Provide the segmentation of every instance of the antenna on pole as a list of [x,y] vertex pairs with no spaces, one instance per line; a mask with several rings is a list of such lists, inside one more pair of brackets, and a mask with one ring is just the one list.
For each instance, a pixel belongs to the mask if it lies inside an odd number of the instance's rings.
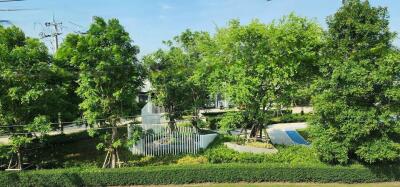
[[53,18],[51,22],[45,22],[45,27],[47,27],[51,29],[51,32],[49,33],[42,32],[39,34],[41,38],[41,39],[48,38],[50,37],[54,39],[55,43],[55,51],[57,51],[59,47],[59,36],[62,34],[61,31],[62,22],[56,22],[54,15],[53,14]]

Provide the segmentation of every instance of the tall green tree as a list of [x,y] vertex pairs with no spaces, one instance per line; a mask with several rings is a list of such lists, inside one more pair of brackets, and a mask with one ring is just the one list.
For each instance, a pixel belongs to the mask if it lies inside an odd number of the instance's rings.
[[276,22],[266,25],[256,20],[247,25],[240,25],[239,21],[235,20],[231,21],[227,28],[220,28],[207,50],[208,54],[205,59],[205,67],[210,66],[215,70],[210,74],[210,84],[214,84],[213,88],[219,88],[220,93],[226,93],[231,101],[243,110],[244,120],[251,129],[250,137],[253,137],[264,128],[268,121],[268,110],[275,106],[288,105],[291,103],[291,95],[293,95],[295,86],[300,80],[301,70],[309,66],[316,66],[318,52],[323,40],[322,33],[322,29],[315,23],[304,18],[300,18],[292,14]]
[[170,41],[164,42],[169,49],[163,50],[161,49],[154,53],[145,57],[144,61],[147,66],[150,80],[155,96],[154,100],[156,104],[165,108],[170,121],[170,126],[174,127],[176,119],[180,118],[186,112],[190,112],[193,116],[192,124],[197,128],[197,118],[199,110],[207,104],[209,96],[207,82],[203,75],[198,74],[196,70],[200,68],[202,59],[202,53],[201,46],[203,41],[211,40],[207,32],[194,32],[187,30]]
[[[117,19],[111,19],[107,21],[99,17],[95,17],[93,22],[86,34],[82,35],[73,34],[69,34],[57,52],[57,58],[62,59],[66,59],[79,73],[78,86],[76,93],[81,97],[82,101],[79,106],[88,122],[91,125],[97,124],[104,128],[111,128],[111,134],[107,133],[104,137],[105,142],[98,145],[98,147],[107,151],[106,161],[103,167],[108,167],[115,168],[118,161],[118,155],[117,148],[121,146],[122,142],[118,136],[117,125],[123,117],[132,115],[136,109],[136,99],[139,89],[143,85],[144,73],[143,69],[136,56],[139,52],[138,46],[134,45],[128,33],[124,29]],[[103,122],[98,122],[102,119],[106,120]]]
[[62,82],[58,82],[58,74],[57,76],[58,67],[54,65],[45,45],[38,40],[26,37],[22,31],[15,27],[11,27],[5,28],[0,26],[0,124],[2,127],[0,131],[10,136],[12,152],[17,154],[15,169],[23,169],[22,165],[24,148],[30,143],[37,140],[36,138],[41,137],[51,130],[50,123],[50,119],[56,119],[58,111],[62,110],[59,104],[59,98],[66,94],[65,88]]
[[334,15],[328,18],[328,24],[327,45],[323,51],[321,71],[323,76],[315,85],[317,93],[313,99],[313,104],[315,111],[315,117],[311,122],[312,135],[316,138],[313,144],[316,148],[322,160],[329,162],[345,164],[352,159],[357,159],[369,163],[399,160],[400,156],[400,144],[399,133],[400,121],[395,117],[399,115],[400,103],[400,86],[399,82],[400,62],[399,52],[392,48],[392,42],[395,34],[389,31],[388,12],[386,8],[371,6],[368,1],[354,0],[348,0]]

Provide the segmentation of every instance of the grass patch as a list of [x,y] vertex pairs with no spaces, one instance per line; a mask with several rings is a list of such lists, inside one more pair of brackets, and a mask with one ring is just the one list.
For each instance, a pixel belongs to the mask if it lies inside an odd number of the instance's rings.
[[274,154],[262,154],[244,153],[240,153],[226,147],[223,143],[228,142],[234,141],[235,137],[231,136],[227,136],[220,135],[216,139],[202,154],[208,159],[209,163],[276,163],[295,164],[297,163],[302,164],[321,165],[325,165],[319,159],[314,149],[302,146],[276,146],[278,153]]
[[[32,153],[34,157],[28,156],[32,159],[29,161],[38,165],[42,168],[48,168],[46,169],[57,168],[82,167],[100,167],[105,158],[105,152],[101,150],[96,150],[96,145],[101,142],[99,137],[90,137],[86,131],[65,135],[57,135],[48,137],[46,142],[44,146],[37,148]],[[121,160],[132,160],[138,157],[133,155],[126,147],[123,147],[118,150],[119,154]],[[125,135],[127,130],[126,127],[119,127],[118,130],[120,135]],[[104,131],[99,131],[99,133],[104,133]]]

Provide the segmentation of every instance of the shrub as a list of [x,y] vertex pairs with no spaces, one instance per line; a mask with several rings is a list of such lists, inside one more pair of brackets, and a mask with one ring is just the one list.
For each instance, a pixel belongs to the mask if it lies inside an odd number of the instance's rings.
[[30,171],[20,172],[0,172],[0,183],[4,186],[111,186],[144,185],[177,184],[199,183],[214,182],[212,183],[233,182],[323,182],[321,183],[331,182],[352,183],[367,182],[400,181],[400,170],[399,166],[390,166],[375,168],[367,168],[359,165],[350,167],[338,166],[319,166],[276,164],[205,164],[201,165],[165,166],[134,168],[108,169],[95,169],[91,168],[83,169],[67,169]]
[[272,118],[271,121],[272,124],[279,123],[284,123],[301,122],[306,122],[309,117],[313,115],[311,114],[285,114],[282,116],[280,116]]
[[11,146],[7,145],[0,144],[0,169],[5,169],[5,166],[7,166],[8,162],[10,147]]
[[263,142],[259,142],[255,141],[256,142],[250,142],[246,143],[246,146],[254,147],[259,148],[266,148],[270,149],[275,147],[271,144]]
[[226,147],[223,143],[226,142],[231,142],[235,140],[235,136],[225,136],[219,135],[214,141],[209,148],[204,151],[203,155],[207,158],[209,163],[278,163],[298,164],[297,163],[303,164],[320,165],[324,165],[319,159],[314,149],[309,147],[301,146],[281,146],[277,147],[279,153],[273,154],[260,154],[244,153],[240,153]]
[[206,117],[207,125],[208,123],[208,128],[214,130],[218,128],[218,124],[219,122],[222,118],[222,116],[214,116],[216,117],[212,116],[214,117]]
[[239,112],[226,112],[218,123],[218,127],[222,130],[230,130],[235,129],[240,127],[244,121],[243,115]]
[[193,126],[191,122],[180,122],[175,125],[178,127],[193,127]]
[[202,156],[194,156],[189,155],[185,156],[177,160],[177,164],[180,165],[189,165],[200,164],[204,164],[208,162],[206,157]]

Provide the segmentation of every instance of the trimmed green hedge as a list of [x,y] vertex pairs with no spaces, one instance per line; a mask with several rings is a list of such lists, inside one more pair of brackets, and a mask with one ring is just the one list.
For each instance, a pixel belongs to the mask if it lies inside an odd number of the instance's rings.
[[367,168],[359,165],[350,167],[338,166],[298,166],[267,164],[215,164],[212,165],[163,166],[134,168],[109,169],[105,170],[101,169],[81,169],[47,170],[16,172],[0,172],[0,183],[3,186],[86,186],[131,185],[181,184],[213,182],[215,183],[230,182],[313,182],[325,183],[330,182],[337,182],[344,183],[400,181],[400,166],[388,166],[377,168]]
[[310,114],[285,114],[282,116],[275,117],[271,118],[271,124],[280,123],[284,123],[301,122],[306,122],[309,117],[313,115],[314,114],[308,113]]

